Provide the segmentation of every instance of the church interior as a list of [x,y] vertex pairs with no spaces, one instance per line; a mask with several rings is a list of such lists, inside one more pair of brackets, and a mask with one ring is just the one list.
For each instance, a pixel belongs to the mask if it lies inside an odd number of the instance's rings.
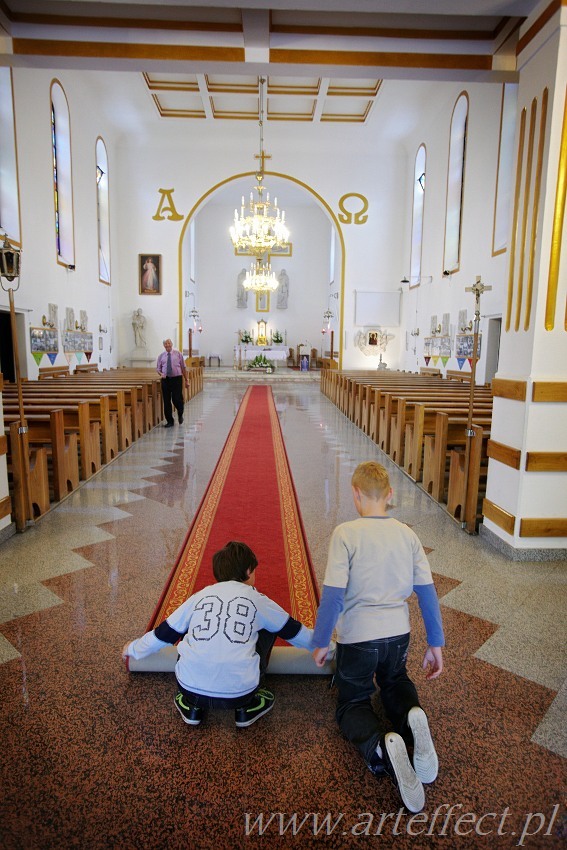
[[[199,1],[1,0],[0,9],[0,655],[3,802],[0,835],[5,850],[76,848],[349,847],[373,839],[387,847],[559,847],[567,840],[566,783],[567,277],[563,247],[567,193],[567,6],[564,0],[407,0],[295,0]],[[212,711],[199,729],[182,724],[175,707],[171,670],[126,671],[120,655],[124,643],[142,634],[201,529],[250,388],[261,384],[274,400],[271,427],[285,445],[274,463],[288,464],[291,483],[276,512],[265,487],[273,469],[259,449],[235,480],[230,532],[259,542],[258,590],[269,594],[274,513],[294,519],[316,598],[322,589],[331,531],[355,516],[350,479],[359,463],[372,459],[386,466],[393,487],[389,512],[416,532],[429,559],[446,630],[445,671],[436,682],[426,681],[420,666],[426,639],[415,598],[409,599],[412,627],[409,667],[432,728],[441,767],[419,816],[402,811],[394,786],[373,776],[335,724],[336,689],[328,669],[277,666],[279,646],[266,680],[277,698],[272,712],[249,729],[237,729],[226,711]],[[184,411],[166,431],[157,359],[169,339],[188,365]],[[290,586],[296,549],[283,545]]]

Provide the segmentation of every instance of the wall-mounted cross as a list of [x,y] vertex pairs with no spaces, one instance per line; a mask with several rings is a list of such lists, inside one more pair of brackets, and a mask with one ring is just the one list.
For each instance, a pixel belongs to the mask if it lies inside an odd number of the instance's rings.
[[465,292],[473,292],[475,295],[475,319],[478,321],[480,318],[480,297],[484,292],[492,290],[492,286],[488,286],[483,284],[480,276],[477,276],[475,284],[473,286],[465,288]]

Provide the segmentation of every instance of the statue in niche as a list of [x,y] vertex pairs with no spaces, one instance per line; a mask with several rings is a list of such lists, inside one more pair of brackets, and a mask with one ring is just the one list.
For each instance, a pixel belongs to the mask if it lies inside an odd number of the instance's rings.
[[288,305],[289,285],[289,278],[284,268],[278,276],[279,285],[277,292],[277,309],[287,309]]
[[248,301],[248,291],[244,289],[243,284],[244,280],[246,276],[246,270],[244,267],[238,275],[237,280],[237,308],[246,308]]
[[58,305],[50,303],[48,305],[48,320],[51,327],[56,328],[58,327]]
[[134,333],[135,343],[135,348],[146,348],[146,343],[145,332],[146,320],[140,307],[139,309],[133,311],[132,320],[132,325]]

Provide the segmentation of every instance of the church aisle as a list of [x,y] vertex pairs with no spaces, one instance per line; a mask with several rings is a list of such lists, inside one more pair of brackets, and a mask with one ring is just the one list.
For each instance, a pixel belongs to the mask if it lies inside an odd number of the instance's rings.
[[[556,630],[565,609],[565,564],[509,562],[480,538],[466,535],[319,392],[316,382],[277,381],[273,391],[316,574],[323,579],[329,534],[336,524],[354,516],[349,479],[358,462],[376,458],[389,468],[394,489],[393,515],[415,528],[428,552],[441,602],[447,636],[446,671],[437,683],[424,683],[419,666],[425,638],[416,606],[411,603],[414,628],[410,668],[430,719],[441,762],[439,779],[427,789],[422,821],[399,815],[400,799],[390,783],[374,779],[349,744],[340,738],[334,720],[335,694],[325,676],[273,676],[268,679],[277,696],[273,712],[248,730],[236,730],[231,713],[215,712],[195,730],[182,724],[173,703],[173,680],[170,674],[126,674],[119,659],[122,645],[145,628],[210,478],[247,384],[214,380],[186,406],[184,426],[156,428],[23,535],[14,536],[0,548],[0,662],[3,812],[0,837],[4,850],[46,850],[68,848],[154,850],[194,847],[350,847],[377,833],[382,847],[514,847],[523,828],[538,834],[525,839],[525,847],[558,848],[567,830],[563,796],[567,750],[564,719],[566,658]],[[295,812],[300,824],[306,813],[331,814],[329,824],[316,836],[311,816],[296,834],[281,831]],[[284,812],[270,821],[262,838],[256,818]],[[263,469],[257,469],[259,523]]]

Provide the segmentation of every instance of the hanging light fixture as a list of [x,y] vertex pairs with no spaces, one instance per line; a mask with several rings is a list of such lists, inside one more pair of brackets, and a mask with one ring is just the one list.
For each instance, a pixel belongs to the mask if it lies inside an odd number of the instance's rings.
[[242,285],[245,290],[257,292],[273,292],[277,289],[279,282],[275,274],[271,269],[271,264],[264,261],[264,260],[258,259],[252,263],[250,269],[246,274],[245,278]]
[[265,188],[263,184],[265,159],[270,157],[265,154],[263,146],[264,96],[263,90],[266,80],[260,77],[259,84],[259,115],[260,143],[259,154],[254,157],[259,160],[260,166],[256,176],[257,183],[255,187],[257,199],[251,191],[249,203],[246,210],[244,195],[241,202],[240,213],[235,209],[234,222],[230,229],[230,234],[234,247],[256,256],[261,256],[267,253],[271,248],[284,246],[289,241],[289,232],[285,223],[285,211],[280,211],[276,197],[271,204],[269,192],[264,195]]

